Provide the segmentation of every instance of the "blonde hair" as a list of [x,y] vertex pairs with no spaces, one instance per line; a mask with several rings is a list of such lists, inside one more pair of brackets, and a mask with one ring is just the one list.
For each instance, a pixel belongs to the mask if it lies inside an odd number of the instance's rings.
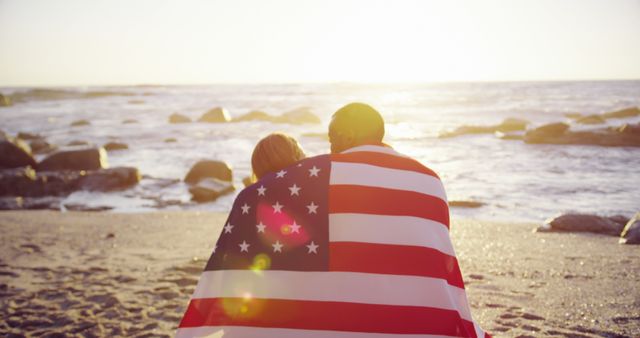
[[305,153],[297,141],[292,137],[282,133],[273,133],[259,140],[254,149],[251,160],[253,173],[256,179],[259,179],[269,172],[276,172],[306,157]]

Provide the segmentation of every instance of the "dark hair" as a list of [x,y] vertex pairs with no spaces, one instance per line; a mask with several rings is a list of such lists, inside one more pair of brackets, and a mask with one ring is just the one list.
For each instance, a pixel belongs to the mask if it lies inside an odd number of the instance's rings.
[[333,118],[336,123],[335,127],[341,130],[350,130],[358,140],[366,141],[381,142],[385,133],[384,121],[380,113],[368,104],[355,102],[345,105],[333,114]]

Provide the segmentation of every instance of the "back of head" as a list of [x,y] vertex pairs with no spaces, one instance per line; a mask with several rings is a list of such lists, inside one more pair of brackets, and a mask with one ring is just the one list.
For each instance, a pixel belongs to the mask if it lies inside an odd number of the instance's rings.
[[278,171],[306,157],[304,151],[293,137],[280,133],[273,133],[260,140],[254,149],[251,160],[253,172],[257,179],[259,179],[268,173]]
[[362,103],[350,103],[337,110],[333,115],[329,128],[329,135],[332,153],[337,153],[356,146],[367,144],[374,144],[381,143],[385,133],[384,120],[379,112],[369,105]]

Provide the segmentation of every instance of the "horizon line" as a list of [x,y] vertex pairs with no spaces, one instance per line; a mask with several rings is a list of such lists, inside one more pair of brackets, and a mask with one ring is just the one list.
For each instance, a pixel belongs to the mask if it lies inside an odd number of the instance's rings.
[[640,77],[636,78],[599,78],[577,79],[534,79],[512,80],[443,80],[421,81],[353,81],[349,80],[341,81],[301,81],[297,82],[289,81],[277,81],[269,82],[263,81],[245,82],[241,81],[215,82],[172,83],[168,82],[162,83],[109,83],[101,84],[97,83],[89,84],[24,84],[17,85],[5,84],[0,84],[0,88],[51,88],[74,87],[139,87],[188,86],[210,86],[225,85],[229,86],[266,85],[367,85],[418,85],[441,84],[485,83],[529,83],[594,82],[635,81],[640,81]]

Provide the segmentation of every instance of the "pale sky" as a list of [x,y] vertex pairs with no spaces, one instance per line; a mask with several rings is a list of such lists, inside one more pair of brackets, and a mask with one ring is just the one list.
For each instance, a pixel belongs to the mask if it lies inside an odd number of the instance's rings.
[[196,84],[227,83],[359,82],[507,81],[530,80],[640,79],[640,0],[433,0],[223,0],[0,0],[0,86],[35,85]]

